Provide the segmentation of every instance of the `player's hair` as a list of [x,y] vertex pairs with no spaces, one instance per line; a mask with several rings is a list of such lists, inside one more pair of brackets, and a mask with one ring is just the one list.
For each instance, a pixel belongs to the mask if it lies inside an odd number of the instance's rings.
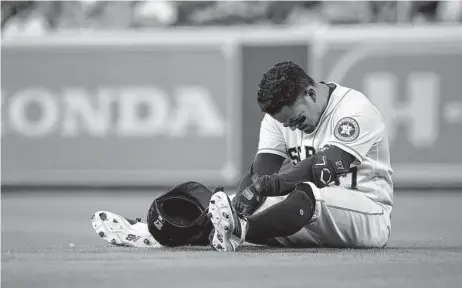
[[290,61],[286,61],[275,64],[276,65],[263,74],[257,94],[257,100],[263,113],[273,114],[279,112],[283,106],[289,106],[295,103],[298,98],[307,94],[306,88],[309,86],[315,86],[315,82],[311,77],[307,75],[305,71],[296,64]]

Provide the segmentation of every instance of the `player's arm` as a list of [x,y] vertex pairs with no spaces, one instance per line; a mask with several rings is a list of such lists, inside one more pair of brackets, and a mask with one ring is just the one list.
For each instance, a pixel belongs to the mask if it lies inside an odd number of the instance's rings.
[[279,172],[287,155],[287,150],[283,133],[279,124],[270,115],[265,115],[261,123],[259,139],[258,151],[252,164],[247,170],[241,180],[238,189],[238,191],[232,202],[234,207],[238,213],[246,214],[247,215],[252,213],[263,203],[264,197],[256,197],[252,200],[256,201],[251,205],[247,205],[239,199],[247,197],[246,191],[260,179],[262,175],[271,175]]
[[334,146],[327,146],[308,158],[301,161],[296,165],[287,171],[279,174],[263,175],[255,179],[251,185],[245,189],[233,199],[233,204],[237,212],[247,216],[251,214],[259,207],[265,197],[285,195],[293,191],[296,185],[308,181],[314,183],[317,187],[322,188],[335,181],[341,175],[349,172],[349,168],[355,159],[352,155]]
[[298,184],[309,181],[315,184],[318,188],[322,188],[334,182],[342,175],[350,172],[350,167],[356,159],[352,155],[335,146],[328,146],[324,147],[319,151],[313,155],[301,161],[289,170],[279,174],[266,175],[261,177],[254,183],[252,188],[256,189],[261,196],[276,196],[285,195],[291,192]]
[[285,158],[279,155],[270,153],[258,153],[252,163],[246,171],[242,177],[240,183],[238,187],[238,193],[242,192],[246,188],[253,184],[260,176],[265,175],[271,175],[275,173],[278,173],[281,168]]
[[278,173],[284,161],[287,156],[286,151],[286,147],[283,134],[277,122],[270,116],[266,114],[262,120],[260,129],[258,150],[253,162],[246,171],[241,179],[238,189],[238,194],[246,188],[250,186],[260,175],[270,175],[276,173]]

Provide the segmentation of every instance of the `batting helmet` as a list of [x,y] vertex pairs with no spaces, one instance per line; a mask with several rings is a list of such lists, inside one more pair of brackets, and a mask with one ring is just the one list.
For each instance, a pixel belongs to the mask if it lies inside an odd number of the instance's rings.
[[171,247],[189,245],[202,246],[209,245],[209,235],[213,229],[213,225],[207,216],[208,208],[208,204],[213,192],[200,183],[194,182],[186,182],[175,187],[166,193],[154,200],[149,210],[147,217],[147,222],[149,231],[156,240],[163,246]]

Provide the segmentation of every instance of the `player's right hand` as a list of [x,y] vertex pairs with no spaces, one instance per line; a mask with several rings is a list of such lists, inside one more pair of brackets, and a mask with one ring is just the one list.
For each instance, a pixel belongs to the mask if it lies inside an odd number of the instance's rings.
[[252,184],[234,197],[232,201],[232,204],[237,214],[241,216],[247,216],[252,215],[261,204],[263,200],[263,198],[260,194],[256,187]]

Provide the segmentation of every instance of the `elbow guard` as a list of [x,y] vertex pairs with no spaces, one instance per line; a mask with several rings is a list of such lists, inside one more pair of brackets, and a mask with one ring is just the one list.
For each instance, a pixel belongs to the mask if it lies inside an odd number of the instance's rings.
[[313,155],[314,159],[312,169],[313,177],[315,185],[319,188],[322,188],[327,186],[338,179],[338,177],[349,172],[351,163],[354,161],[354,157],[337,147],[333,146],[326,146],[318,152]]

